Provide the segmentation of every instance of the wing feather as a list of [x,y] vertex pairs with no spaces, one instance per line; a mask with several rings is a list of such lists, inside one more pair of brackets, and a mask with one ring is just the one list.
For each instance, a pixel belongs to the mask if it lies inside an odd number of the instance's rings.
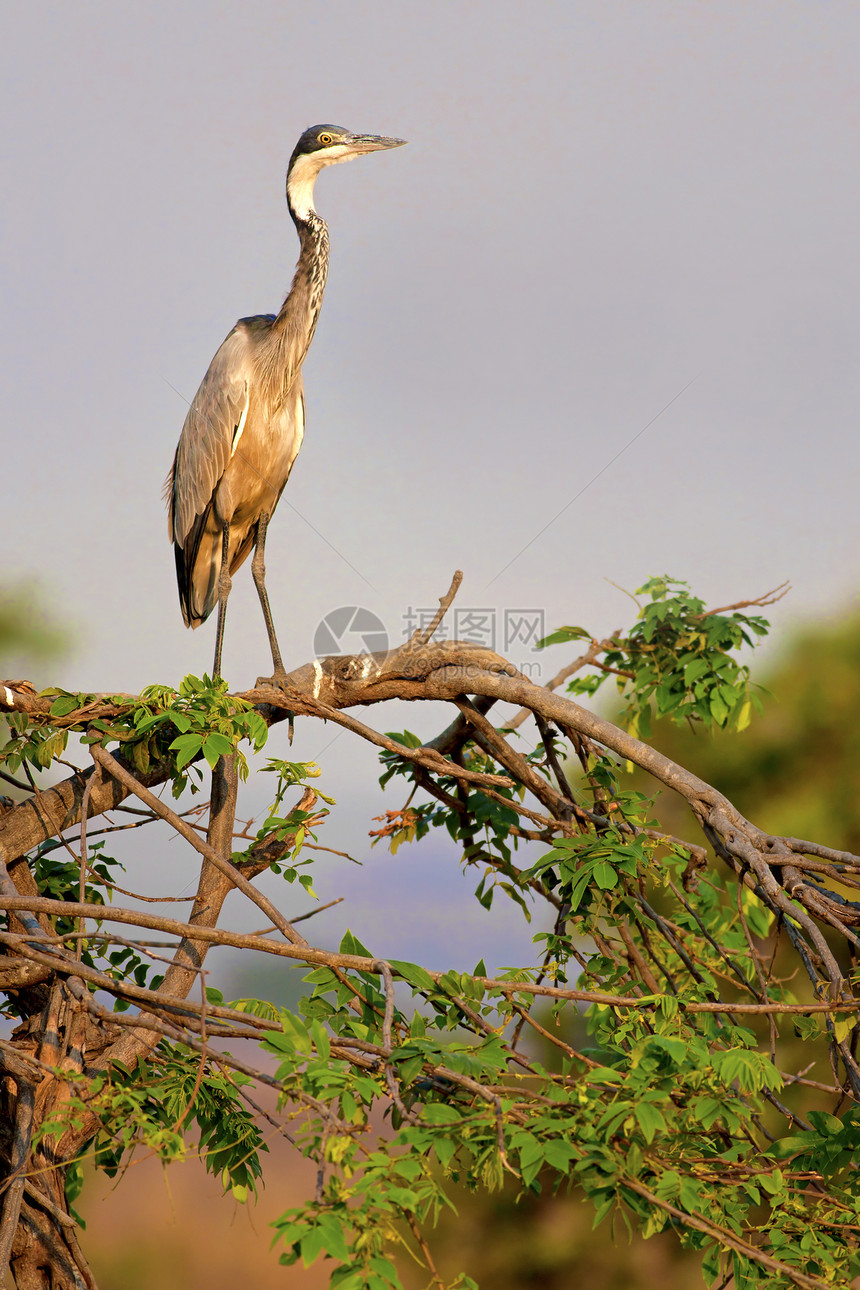
[[165,486],[168,509],[168,531],[170,540],[183,549],[197,519],[207,511],[246,420],[253,371],[253,336],[241,321],[229,334],[214,357],[186,416],[171,471]]
[[217,600],[217,572],[220,565],[220,539],[203,541],[210,519],[215,494],[246,423],[254,371],[255,340],[264,319],[239,320],[216,353],[188,411],[164,492],[168,509],[168,538],[173,542],[180,603],[185,624],[195,628],[207,618]]

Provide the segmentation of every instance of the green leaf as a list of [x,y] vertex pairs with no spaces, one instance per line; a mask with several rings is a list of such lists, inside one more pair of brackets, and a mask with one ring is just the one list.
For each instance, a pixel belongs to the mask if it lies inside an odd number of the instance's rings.
[[599,888],[603,890],[609,890],[615,888],[618,883],[618,874],[614,867],[609,863],[605,861],[600,861],[594,865],[592,872],[596,883]]
[[319,1219],[319,1226],[325,1238],[325,1247],[329,1255],[346,1263],[351,1257],[344,1230],[343,1222],[333,1213],[323,1213]]
[[816,1130],[824,1136],[834,1136],[842,1134],[845,1127],[842,1120],[836,1116],[824,1111],[813,1110],[809,1112],[809,1120]]
[[80,705],[78,697],[74,695],[61,695],[52,704],[50,710],[50,716],[55,717],[62,717],[67,715],[76,710]]
[[462,1119],[460,1112],[450,1105],[439,1103],[431,1103],[423,1105],[420,1113],[422,1121],[428,1124],[443,1125],[457,1124]]
[[457,1149],[456,1145],[452,1140],[444,1138],[435,1138],[433,1148],[440,1163],[445,1168],[448,1166]]
[[591,640],[591,634],[583,628],[574,626],[565,626],[540,639],[536,644],[536,649],[543,649],[554,644],[565,643],[578,640]]
[[778,1159],[785,1159],[809,1151],[816,1140],[817,1135],[805,1133],[790,1135],[779,1139],[768,1147],[768,1154]]
[[233,751],[233,742],[224,735],[216,732],[206,736],[202,745],[204,757],[213,770],[220,757],[230,756]]
[[347,954],[369,958],[373,957],[371,953],[351,931],[347,929],[340,943],[339,949],[342,954]]
[[719,725],[723,725],[729,712],[729,708],[722,696],[718,691],[713,691],[709,700],[709,710],[715,721]]
[[427,971],[419,965],[406,961],[391,959],[388,961],[392,969],[405,981],[416,989],[425,992],[433,992],[436,988],[435,983]]
[[766,1173],[759,1175],[757,1180],[766,1191],[771,1195],[775,1196],[781,1194],[785,1189],[785,1180],[781,1170],[776,1167],[771,1175]]
[[310,1030],[316,1049],[322,1059],[327,1060],[330,1055],[331,1044],[329,1035],[326,1029],[318,1020],[315,1019],[310,1022]]
[[858,1020],[856,1015],[835,1014],[833,1017],[833,1032],[837,1043],[843,1043],[848,1037],[856,1025]]
[[649,1037],[648,1046],[650,1050],[657,1048],[667,1053],[676,1064],[680,1065],[685,1061],[688,1055],[688,1046],[685,1041],[659,1033]]
[[181,735],[174,739],[170,745],[170,750],[177,752],[176,763],[177,769],[181,769],[189,763],[201,750],[203,738],[199,733],[190,733]]
[[305,1267],[310,1267],[326,1247],[326,1232],[321,1226],[317,1226],[301,1239],[300,1246],[302,1260]]
[[596,1067],[587,1071],[584,1077],[587,1083],[604,1084],[619,1084],[623,1082],[623,1075],[621,1071],[612,1068],[604,1067]]
[[300,1017],[286,1010],[282,1010],[280,1016],[282,1028],[282,1036],[278,1036],[277,1032],[267,1034],[267,1042],[273,1042],[283,1039],[291,1047],[303,1053],[308,1053],[311,1049],[311,1040],[308,1028]]
[[679,1009],[679,1003],[676,995],[664,994],[659,996],[658,1002],[661,1015],[666,1021],[671,1020],[677,1016]]
[[650,1145],[653,1141],[657,1133],[666,1131],[666,1123],[662,1112],[650,1102],[641,1101],[634,1108],[634,1115],[642,1131],[646,1141]]

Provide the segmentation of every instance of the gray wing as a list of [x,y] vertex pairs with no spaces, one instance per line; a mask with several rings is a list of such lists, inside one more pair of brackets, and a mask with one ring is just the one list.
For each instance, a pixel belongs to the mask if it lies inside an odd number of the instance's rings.
[[208,509],[214,493],[230,459],[234,441],[244,425],[253,373],[254,336],[240,321],[227,337],[215,355],[192,403],[184,423],[172,468],[165,485],[165,493],[168,505],[168,535],[178,548],[184,548],[197,518]]

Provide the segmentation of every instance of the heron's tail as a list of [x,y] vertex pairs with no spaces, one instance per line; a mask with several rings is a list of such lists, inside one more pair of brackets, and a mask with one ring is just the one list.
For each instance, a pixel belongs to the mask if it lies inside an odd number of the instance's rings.
[[[204,623],[218,603],[218,587],[221,565],[223,533],[210,505],[204,513],[196,518],[183,546],[173,541],[180,603],[185,624],[193,629]],[[253,548],[256,531],[254,527],[243,533],[240,529],[232,529],[229,554],[231,575],[239,568]]]
[[205,622],[217,604],[221,549],[221,535],[214,524],[211,505],[202,516],[197,517],[183,545],[173,542],[180,604],[185,626],[195,629]]

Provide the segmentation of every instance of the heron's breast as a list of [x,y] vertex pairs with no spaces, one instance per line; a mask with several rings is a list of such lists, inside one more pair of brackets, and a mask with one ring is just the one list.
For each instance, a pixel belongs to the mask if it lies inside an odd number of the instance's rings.
[[217,490],[216,503],[219,518],[238,525],[255,523],[263,512],[272,512],[286,483],[302,442],[304,430],[304,402],[301,390],[274,414],[267,413],[251,402],[241,435],[235,440],[233,452]]

